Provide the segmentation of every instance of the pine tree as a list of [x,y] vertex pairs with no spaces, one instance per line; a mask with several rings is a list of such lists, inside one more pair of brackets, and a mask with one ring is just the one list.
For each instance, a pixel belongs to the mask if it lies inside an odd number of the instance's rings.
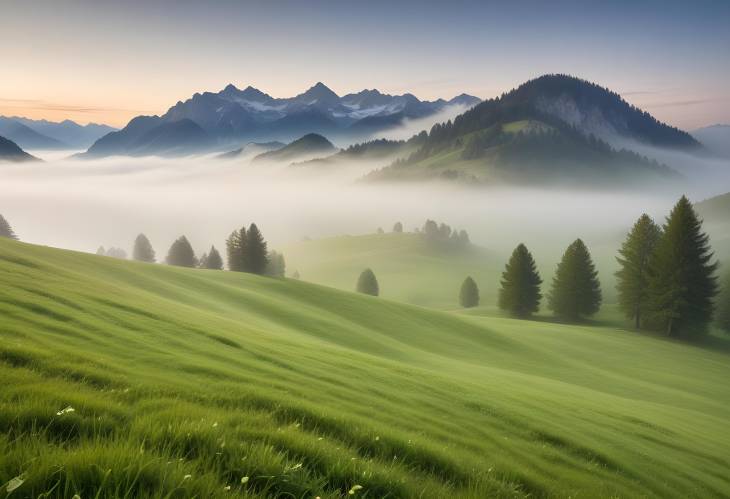
[[641,329],[644,313],[649,307],[649,264],[661,235],[661,230],[648,215],[642,214],[631,230],[621,248],[617,260],[621,267],[616,273],[619,306],[628,319],[633,319],[636,329]]
[[103,247],[105,246],[101,246],[97,249],[96,254],[97,255],[102,256],[106,256],[106,249]]
[[730,271],[728,271],[725,276],[722,288],[717,301],[717,312],[716,316],[717,324],[725,333],[730,333]]
[[216,248],[212,246],[209,252],[206,256],[204,263],[201,257],[201,267],[206,269],[217,270],[222,270],[223,266],[223,262],[220,254]]
[[589,252],[583,241],[577,238],[567,249],[558,265],[549,296],[549,306],[558,317],[569,320],[577,320],[594,314],[599,310],[602,296],[597,274]]
[[475,307],[479,305],[480,299],[479,290],[475,281],[468,275],[461,285],[459,296],[459,302],[462,307],[467,308]]
[[701,231],[702,224],[688,199],[683,195],[672,210],[663,228],[663,234],[658,243],[650,265],[650,298],[653,316],[668,336],[688,339],[699,337],[706,333],[714,308],[713,300],[717,293],[716,262],[712,263],[713,255],[709,243],[709,236]]
[[156,260],[155,256],[155,252],[150,242],[147,237],[143,234],[139,234],[135,240],[133,251],[133,259],[139,261],[154,263]]
[[184,235],[174,241],[169,250],[166,260],[167,265],[172,265],[186,267],[197,267],[197,260],[191,245]]
[[360,275],[357,282],[356,289],[357,292],[374,296],[379,296],[379,285],[374,273],[371,269],[367,268]]
[[292,278],[298,280],[301,278],[299,273],[296,269],[292,275]]
[[0,237],[12,239],[17,241],[18,238],[10,225],[2,215],[0,215]]
[[246,235],[246,242],[243,254],[244,267],[244,271],[259,274],[264,274],[268,263],[268,257],[267,244],[255,223],[251,223]]
[[393,232],[396,233],[402,233],[403,231],[403,226],[401,222],[396,222],[393,227]]
[[516,317],[527,317],[538,311],[542,296],[540,290],[542,280],[538,273],[534,259],[524,244],[519,244],[513,252],[502,274],[501,286],[498,301],[499,308]]
[[243,227],[239,230],[233,231],[226,242],[228,265],[229,270],[241,272],[245,270],[244,265],[244,254],[247,236],[245,227]]

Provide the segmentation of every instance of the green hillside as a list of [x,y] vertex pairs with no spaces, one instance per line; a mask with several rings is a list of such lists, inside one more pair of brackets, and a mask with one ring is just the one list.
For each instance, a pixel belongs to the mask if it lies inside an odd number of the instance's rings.
[[347,290],[354,290],[357,277],[364,268],[371,267],[379,280],[382,297],[419,305],[447,309],[458,307],[458,292],[462,282],[467,275],[472,275],[482,291],[482,303],[492,305],[496,303],[496,286],[504,266],[503,259],[487,249],[474,245],[463,247],[453,247],[429,244],[420,234],[406,232],[336,237],[305,241],[283,248],[289,272],[298,271],[303,280]]
[[716,338],[709,346],[691,346],[612,329],[453,315],[303,283],[228,272],[193,270],[124,261],[0,240],[0,497],[256,497],[726,497],[730,494],[729,363],[728,343]]
[[[645,186],[648,182],[661,183],[677,181],[680,177],[669,169],[629,151],[616,151],[605,142],[583,135],[563,122],[543,116],[533,109],[501,110],[493,116],[488,107],[484,109],[485,117],[473,117],[482,107],[478,106],[460,117],[453,123],[435,126],[422,146],[407,158],[372,172],[364,178],[368,181],[417,181],[438,179],[490,185],[514,184],[521,185],[589,185],[595,187],[630,187],[635,183]],[[471,120],[475,123],[467,127],[459,126],[460,122]]]

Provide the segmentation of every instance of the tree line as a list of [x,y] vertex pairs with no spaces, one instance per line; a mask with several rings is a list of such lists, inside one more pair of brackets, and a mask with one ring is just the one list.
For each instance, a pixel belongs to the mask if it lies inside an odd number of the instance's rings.
[[[663,226],[659,226],[647,214],[642,214],[633,226],[618,252],[617,290],[619,308],[638,330],[653,330],[670,337],[685,339],[699,339],[705,335],[714,316],[721,329],[730,333],[730,271],[721,290],[716,277],[718,266],[711,249],[708,235],[702,231],[702,223],[689,200],[683,195],[672,209]],[[598,274],[588,248],[581,239],[576,239],[565,251],[556,269],[547,298],[548,308],[561,320],[576,322],[594,315],[601,308],[602,292]],[[498,307],[515,318],[528,318],[539,310],[543,296],[541,288],[543,282],[531,253],[524,244],[519,244],[512,253],[501,276],[498,298]],[[480,302],[479,289],[473,278],[469,276],[461,284],[458,297],[460,305],[465,308],[478,306]],[[372,269],[366,269],[358,278],[356,291],[377,296],[381,290]],[[429,230],[437,234],[438,226],[433,222]]]
[[[284,256],[276,251],[269,250],[267,243],[257,226],[252,223],[248,229],[244,227],[233,232],[226,241],[227,258],[229,270],[281,277],[285,275],[286,266]],[[187,237],[183,234],[171,244],[164,261],[167,265],[215,270],[224,270],[224,261],[218,249],[213,245],[210,250],[197,257]],[[150,263],[155,263],[157,259],[156,253],[150,241],[145,234],[140,233],[136,238],[133,245],[132,260]],[[97,250],[97,255],[110,256],[126,260],[127,254],[123,249],[113,247],[108,249],[101,247]]]

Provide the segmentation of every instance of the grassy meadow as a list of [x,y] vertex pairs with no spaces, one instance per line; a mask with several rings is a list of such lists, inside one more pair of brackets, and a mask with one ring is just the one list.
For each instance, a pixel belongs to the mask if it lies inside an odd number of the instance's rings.
[[553,323],[440,312],[292,280],[130,262],[0,240],[0,497],[342,497],[726,497],[730,494],[729,453],[730,345],[718,336],[702,347],[682,344],[603,325],[568,326]]
[[460,247],[430,244],[419,234],[409,232],[331,237],[300,242],[284,248],[288,272],[299,271],[302,280],[346,290],[354,290],[357,277],[364,268],[371,267],[380,283],[381,297],[432,308],[451,309],[458,307],[458,292],[464,278],[470,274],[479,284],[484,303],[496,303],[496,293],[494,283],[498,281],[504,266],[504,258],[491,250],[475,245]]

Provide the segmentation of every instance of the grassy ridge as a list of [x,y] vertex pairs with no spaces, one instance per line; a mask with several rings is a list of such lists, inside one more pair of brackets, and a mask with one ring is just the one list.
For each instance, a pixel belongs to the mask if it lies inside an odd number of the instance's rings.
[[504,265],[503,258],[491,251],[475,245],[460,247],[428,244],[421,235],[410,232],[400,233],[374,234],[351,236],[342,236],[301,242],[284,248],[289,272],[299,271],[303,280],[347,290],[354,290],[357,277],[365,267],[371,267],[380,283],[381,295],[386,298],[424,306],[451,309],[458,307],[458,293],[463,280],[470,275],[476,280],[482,294],[482,304],[496,304],[496,293],[494,283],[498,282]]
[[17,477],[24,482],[10,494],[0,487],[0,497],[35,497],[50,490],[48,497],[211,497],[238,496],[355,497],[532,497],[601,496],[718,497],[730,495],[728,415],[730,358],[722,343],[711,349],[658,340],[606,327],[571,326],[447,314],[293,281],[214,271],[198,271],[134,263],[0,240],[0,485]]

